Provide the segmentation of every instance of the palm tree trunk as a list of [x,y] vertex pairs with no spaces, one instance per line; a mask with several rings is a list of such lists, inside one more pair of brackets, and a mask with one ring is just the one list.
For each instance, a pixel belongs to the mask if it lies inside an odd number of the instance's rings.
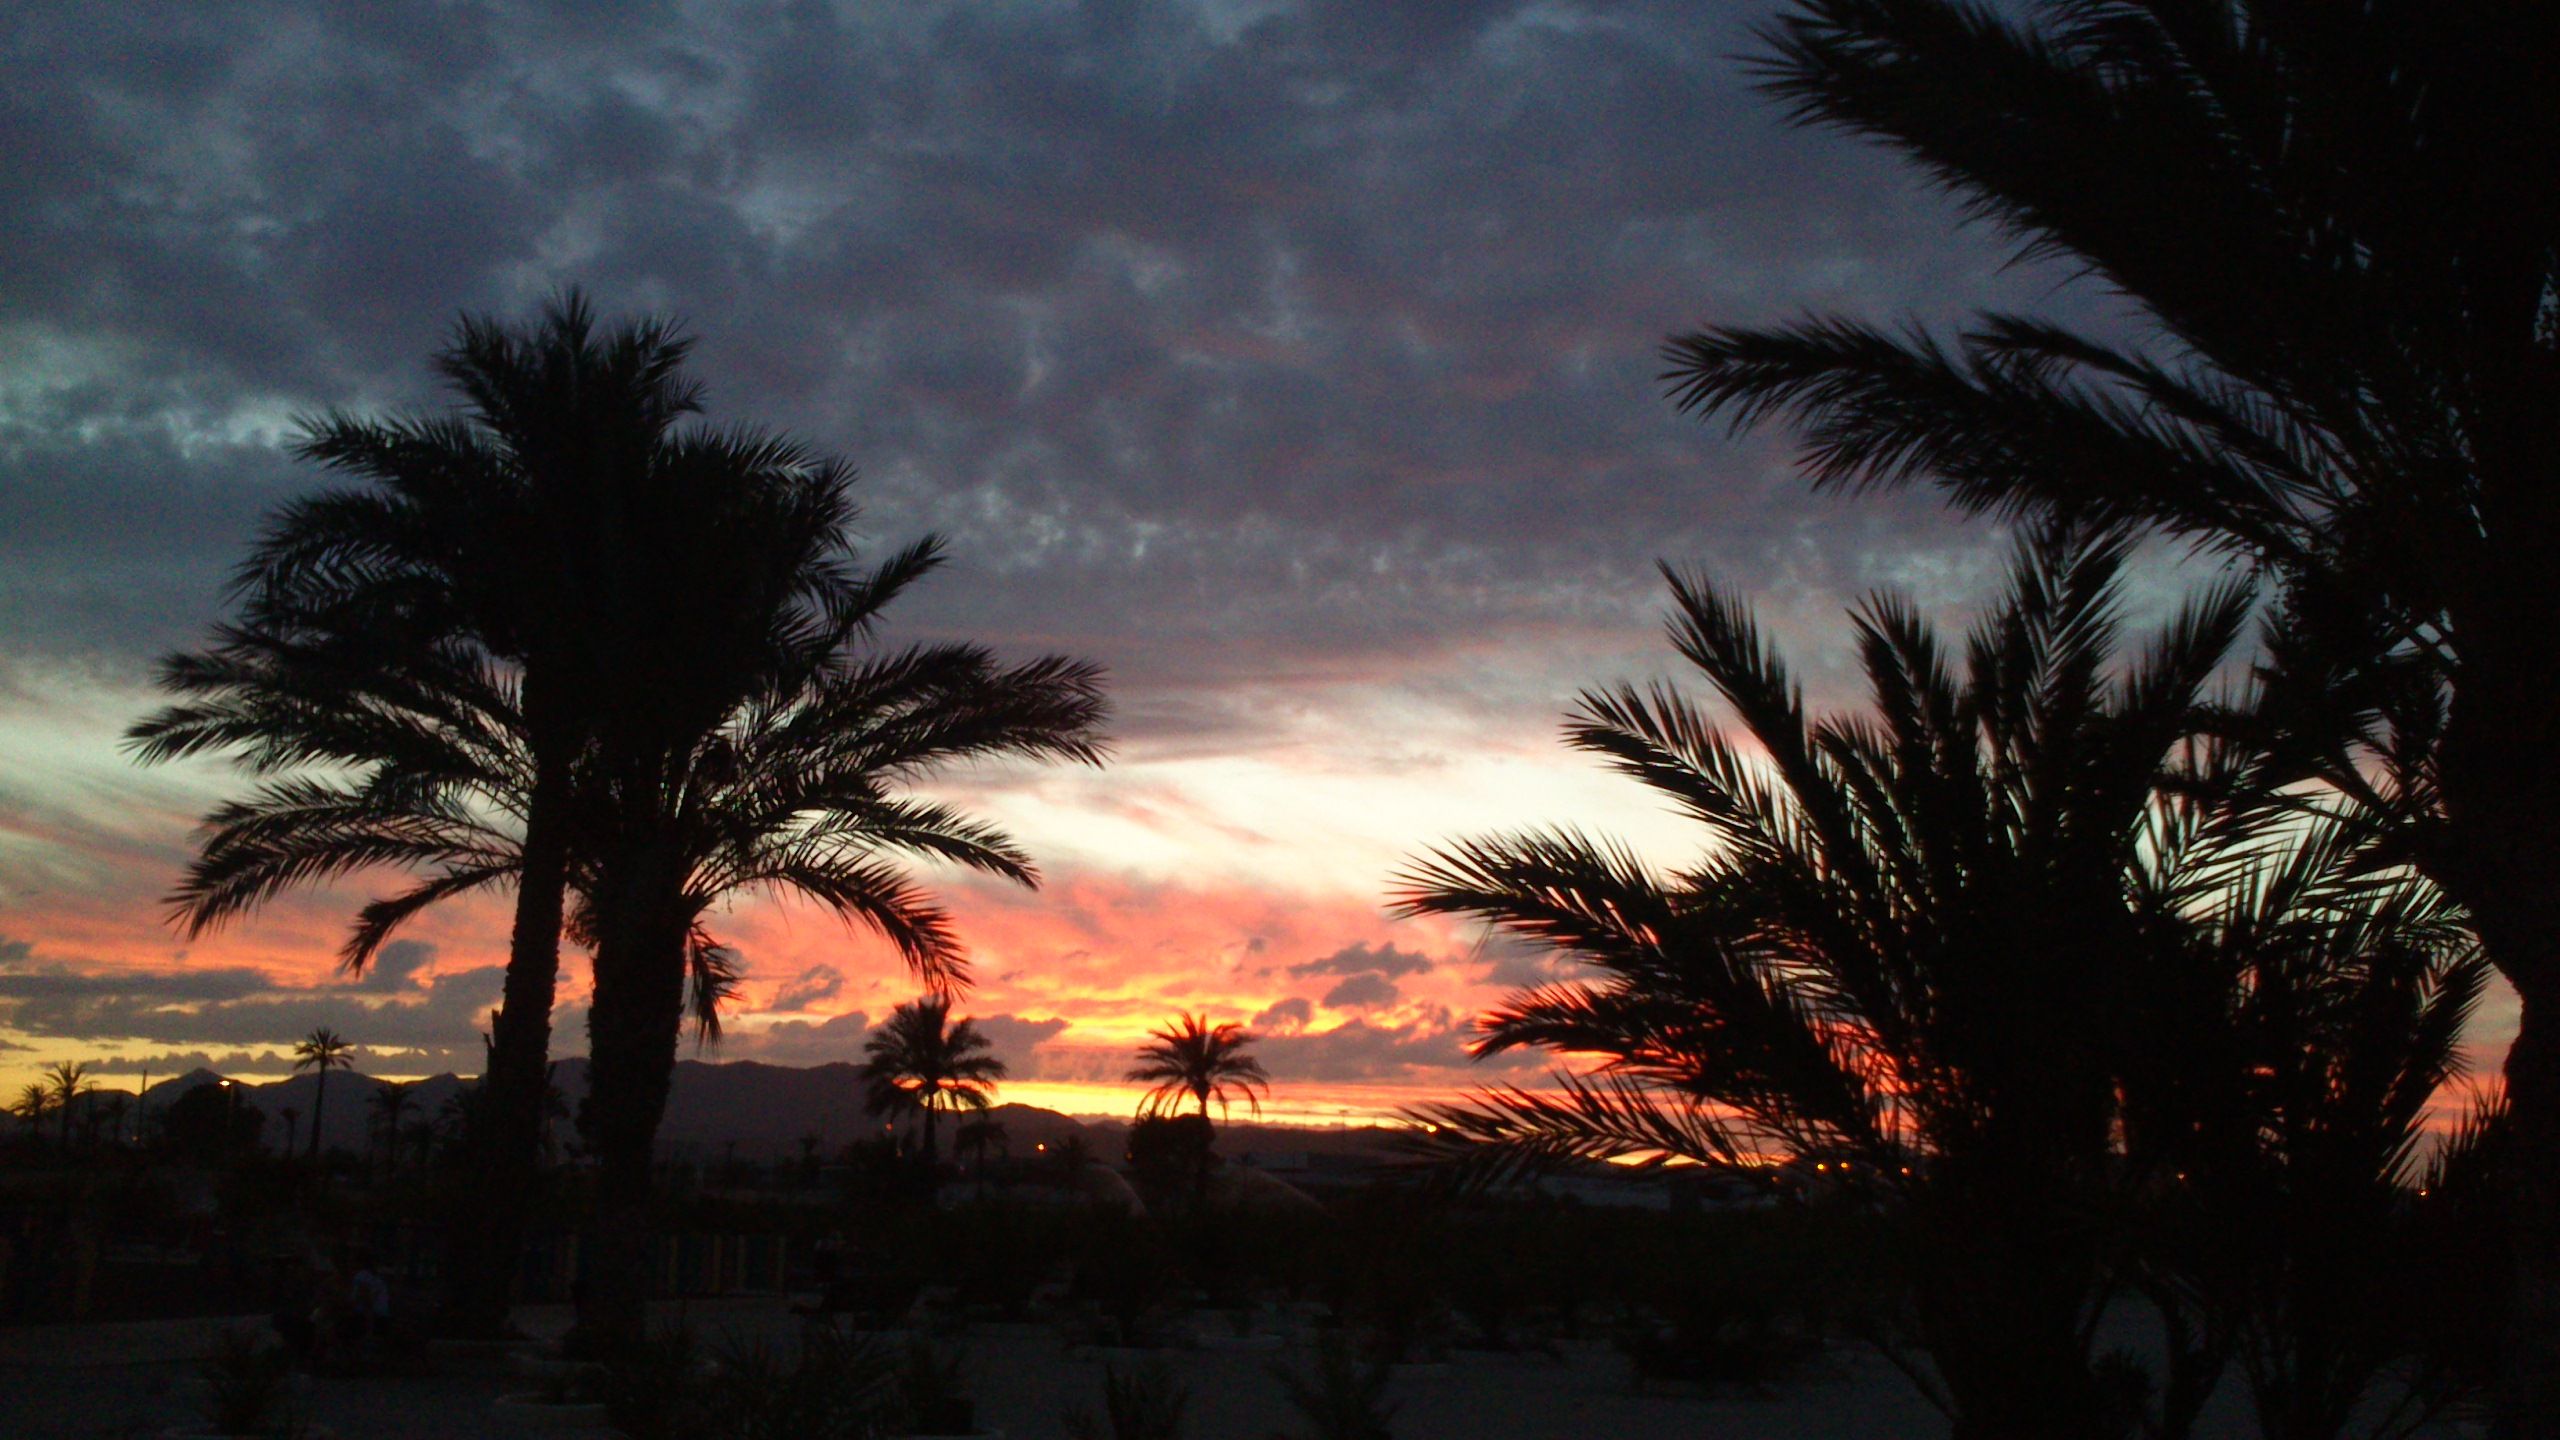
[[2000,1244],[1999,1236],[1927,1247],[1944,1252],[1917,1277],[1922,1341],[1947,1390],[1954,1440],[2091,1440],[2116,1430],[2108,1425],[2095,1390],[2088,1351],[2078,1331],[2078,1306],[2086,1286],[2059,1278],[2039,1266],[2040,1258]]
[[2499,1435],[2514,1440],[2560,1440],[2560,766],[2553,759],[2560,736],[2560,639],[2552,616],[2529,612],[2551,609],[2546,579],[2530,566],[2509,577],[2492,613],[2466,622],[2465,669],[2442,748],[2441,779],[2451,844],[2427,868],[2470,912],[2490,960],[2517,991],[2521,1004],[2519,1030],[2506,1061],[2513,1282],[2501,1382]]
[[308,1158],[316,1162],[319,1156],[322,1131],[322,1120],[325,1110],[326,1079],[330,1066],[325,1053],[317,1067],[315,1094],[313,1110],[313,1125],[309,1140]]
[[548,1072],[549,1017],[555,1001],[569,853],[566,829],[557,815],[559,785],[537,783],[527,823],[523,864],[500,1008],[494,1020],[487,1066],[465,1138],[472,1172],[452,1234],[450,1287],[445,1302],[444,1327],[457,1336],[494,1339],[505,1330],[524,1243],[525,1219],[537,1180]]
[[2512,1290],[2500,1398],[2502,1440],[2546,1440],[2560,1436],[2560,1033],[2560,977],[2547,965],[2527,978],[2508,971],[2523,999],[2519,1029],[2504,1068],[2510,1125]]
[[580,1121],[589,1147],[599,1164],[587,1259],[577,1300],[577,1334],[581,1347],[595,1354],[644,1338],[652,1266],[649,1208],[654,1140],[668,1098],[683,1010],[685,924],[646,916],[607,925],[595,959],[596,986],[590,1018],[590,1093]]
[[923,1107],[924,1121],[923,1134],[925,1162],[929,1171],[937,1162],[937,1127],[938,1113],[931,1096],[927,1094]]
[[2100,1268],[2094,1231],[2082,1219],[2089,1196],[2051,1156],[2036,1153],[2028,1136],[2019,1136],[2019,1147],[2004,1156],[1978,1156],[1961,1172],[1951,1160],[1905,1214],[1909,1276],[1919,1339],[1945,1386],[1955,1440],[2089,1440],[2123,1432],[2122,1417],[2111,1415],[2094,1373],[2084,1319]]

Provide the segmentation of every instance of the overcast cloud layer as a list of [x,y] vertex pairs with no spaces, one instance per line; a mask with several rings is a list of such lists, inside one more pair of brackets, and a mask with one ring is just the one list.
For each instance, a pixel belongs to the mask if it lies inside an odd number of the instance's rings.
[[[961,788],[1031,840],[1053,879],[1040,898],[959,892],[1007,1044],[1100,1079],[1145,1017],[1212,1003],[1271,1032],[1275,1074],[1385,1082],[1452,1075],[1467,1016],[1532,962],[1379,915],[1395,859],[1459,829],[1567,818],[1604,788],[1551,743],[1553,718],[1578,685],[1659,671],[1657,558],[1697,564],[1762,599],[1783,633],[1815,638],[1860,590],[1900,584],[1937,603],[1976,598],[1995,535],[1948,520],[1927,495],[1851,501],[1807,495],[1776,438],[1734,444],[1671,411],[1654,376],[1669,332],[1814,308],[1941,318],[1996,296],[2082,304],[2004,257],[1878,155],[1783,128],[1734,63],[1764,4],[973,4],[10,6],[0,30],[0,634],[0,1041],[174,1053],[275,1044],[329,1005],[375,1005],[373,1044],[468,1065],[503,916],[452,918],[371,989],[329,982],[325,957],[357,891],[293,901],[222,946],[178,947],[154,909],[220,772],[132,773],[112,737],[145,703],[150,658],[200,635],[261,512],[313,481],[281,452],[298,414],[438,405],[425,363],[461,309],[521,317],[563,285],[584,285],[609,313],[659,309],[691,323],[714,418],[777,425],[861,466],[873,537],[945,531],[958,559],[901,617],[906,627],[1095,657],[1112,669],[1121,758],[1101,776],[979,776]],[[830,1059],[907,986],[876,954],[815,923],[733,917],[757,986],[741,1054]]]

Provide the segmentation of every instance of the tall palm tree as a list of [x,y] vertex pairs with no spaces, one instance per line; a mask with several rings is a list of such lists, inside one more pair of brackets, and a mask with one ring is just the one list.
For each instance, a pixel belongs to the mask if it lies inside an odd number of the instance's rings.
[[293,1068],[297,1072],[309,1070],[315,1073],[315,1091],[307,1158],[317,1160],[321,1150],[327,1078],[332,1069],[351,1068],[355,1046],[327,1026],[314,1029],[295,1046]]
[[886,650],[871,639],[885,606],[939,563],[940,543],[927,539],[865,569],[850,549],[852,471],[785,441],[734,430],[675,447],[647,477],[659,500],[626,519],[640,553],[681,557],[684,570],[658,590],[622,585],[652,642],[606,683],[617,696],[568,782],[577,902],[571,928],[594,951],[589,1093],[579,1124],[598,1166],[594,1277],[581,1305],[580,1335],[603,1343],[638,1335],[644,1297],[649,1158],[687,1012],[707,1040],[734,977],[704,918],[727,897],[747,889],[797,892],[880,934],[939,992],[965,984],[967,969],[947,916],[896,862],[902,856],[947,861],[1028,885],[1037,879],[1027,858],[1003,833],[952,808],[902,793],[915,780],[949,764],[996,758],[1100,760],[1100,672],[1060,656],[1002,665],[984,648],[955,642]]
[[67,1150],[71,1144],[74,1110],[80,1097],[94,1090],[85,1065],[75,1062],[57,1062],[45,1071],[50,1103],[61,1115],[61,1142]]
[[1674,645],[1715,687],[1764,761],[1669,686],[1585,692],[1567,731],[1572,743],[1651,787],[1706,828],[1714,843],[1691,867],[1665,878],[1621,847],[1564,828],[1457,844],[1408,872],[1405,911],[1472,915],[1587,962],[1591,976],[1516,993],[1481,1022],[1480,1055],[1526,1046],[1603,1058],[1596,1073],[1560,1075],[1553,1091],[1507,1088],[1425,1113],[1447,1133],[1493,1144],[1497,1162],[1675,1156],[1728,1166],[1785,1154],[1841,1161],[1904,1208],[1915,1331],[1959,1436],[2099,1434],[2114,1403],[2089,1351],[2108,1282],[2104,1239],[2092,1224],[2125,1179],[2114,1148],[2128,1063],[2196,975],[2176,924],[2193,834],[2170,799],[2207,717],[2201,694],[2246,621],[2247,592],[2228,586],[2192,605],[2115,678],[2116,586],[2126,541],[2048,530],[2019,558],[2006,599],[1954,650],[1898,599],[1873,599],[1855,617],[1874,713],[1816,721],[1742,602],[1695,578],[1672,575]]
[[1268,1093],[1270,1079],[1259,1060],[1246,1053],[1256,1038],[1235,1021],[1210,1025],[1205,1017],[1184,1013],[1174,1022],[1150,1033],[1151,1043],[1140,1048],[1138,1061],[1123,1077],[1130,1082],[1153,1082],[1141,1100],[1141,1115],[1167,1115],[1177,1110],[1186,1098],[1197,1103],[1197,1113],[1206,1121],[1210,1102],[1216,1100],[1222,1116],[1228,1112],[1233,1095],[1245,1099],[1252,1113],[1260,1115],[1260,1098]]
[[1805,0],[1772,29],[1761,77],[1798,119],[1884,142],[2025,248],[2094,276],[2137,306],[2143,325],[2088,332],[2033,314],[1983,314],[1952,339],[1840,318],[1702,332],[1673,342],[1669,377],[1684,404],[1746,424],[1782,414],[1803,424],[1817,481],[1859,487],[1932,479],[1968,508],[2049,507],[2151,523],[2273,570],[2285,585],[2276,730],[2299,768],[2376,802],[2407,854],[2463,906],[2524,1009],[2507,1065],[2519,1252],[2505,1422],[2521,1433],[2560,1435],[2560,821],[2560,768],[2548,764],[2560,701],[2560,593],[2544,579],[2560,535],[2551,457],[2560,453],[2560,339],[2548,311],[2560,281],[2560,201],[2537,158],[2560,146],[2560,120],[2542,60],[2560,47],[2560,10],[2530,1],[2308,5],[2266,0],[2045,0],[2001,9],[1945,0]]
[[359,481],[294,502],[280,511],[237,581],[242,614],[205,652],[169,660],[162,681],[185,699],[136,727],[132,739],[145,761],[227,749],[264,775],[320,767],[324,778],[296,775],[212,816],[206,852],[176,897],[182,924],[197,934],[292,886],[387,862],[430,872],[414,890],[368,905],[341,958],[359,969],[395,927],[431,903],[477,889],[514,884],[517,909],[475,1133],[477,1213],[458,1218],[448,1323],[485,1334],[502,1324],[534,1168],[570,854],[565,785],[605,709],[632,699],[611,685],[653,641],[652,618],[629,594],[677,594],[695,574],[680,554],[645,552],[629,519],[658,507],[644,476],[666,462],[672,426],[699,408],[698,388],[683,373],[691,341],[657,319],[599,330],[587,301],[573,291],[523,330],[465,316],[436,367],[464,403],[455,415],[371,421],[333,414],[305,424],[296,455]]
[[[998,756],[1099,762],[1103,701],[1095,668],[1053,656],[1007,667],[976,646],[944,644],[874,654],[861,640],[881,606],[904,586],[874,580],[831,595],[827,612],[781,649],[790,654],[703,733],[634,738],[584,791],[597,843],[577,926],[594,944],[596,988],[591,1017],[591,1090],[579,1120],[589,1151],[598,1158],[597,1267],[581,1308],[580,1333],[601,1342],[638,1334],[642,1311],[650,1150],[671,1080],[678,1031],[689,1010],[700,1032],[712,1038],[727,979],[704,917],[728,895],[753,888],[797,892],[878,933],[940,994],[966,984],[968,967],[947,915],[895,861],[900,855],[949,862],[1030,886],[1038,877],[1029,860],[1005,834],[944,805],[899,793],[910,780],[955,762]],[[718,675],[670,679],[667,690],[693,696],[726,683]],[[749,577],[772,572],[743,564],[710,572]],[[660,704],[648,719],[662,725],[679,712]],[[839,491],[846,477],[830,470],[817,477]]]
[[[548,833],[578,897],[565,916],[596,955],[592,1091],[583,1121],[602,1164],[598,1254],[637,1284],[648,1159],[689,983],[698,1020],[712,1021],[725,981],[720,951],[698,924],[707,907],[740,886],[795,888],[879,929],[937,984],[965,973],[945,919],[885,857],[894,852],[940,856],[1028,881],[1029,866],[996,831],[895,793],[901,782],[949,761],[998,756],[1093,758],[1101,704],[1095,671],[1055,658],[1007,668],[973,646],[945,645],[874,655],[865,642],[883,606],[939,562],[939,542],[926,539],[865,570],[852,562],[848,469],[752,431],[655,432],[647,445],[602,446],[630,463],[575,463],[580,426],[553,436],[542,463],[490,459],[528,408],[482,374],[580,378],[596,367],[545,359],[585,335],[575,312],[528,340],[468,329],[457,374],[495,441],[464,423],[402,422],[380,446],[349,428],[330,452],[390,493],[355,493],[289,522],[255,565],[252,614],[212,655],[172,663],[170,683],[196,696],[142,736],[150,754],[236,746],[270,769],[324,761],[357,775],[282,780],[218,814],[180,907],[218,921],[289,885],[388,860],[432,870],[414,890],[366,908],[347,954],[356,961],[419,908],[475,887],[519,883],[518,947],[508,972],[540,979],[543,1008],[508,1000],[499,1028],[546,1011],[557,954],[540,908]],[[462,602],[535,569],[539,602],[485,616]],[[499,1249],[521,1206],[512,1198],[456,1229]],[[509,1039],[494,1037],[486,1114],[506,1117]],[[599,1315],[638,1313],[618,1278],[592,1286]],[[492,469],[507,481],[495,512],[469,505]],[[484,1199],[512,1194],[504,1164],[492,1161]],[[504,1276],[464,1297],[504,1299]],[[402,642],[382,656],[367,649],[381,634]],[[539,1142],[539,1084],[527,1122]]]
[[866,1060],[861,1070],[867,1105],[875,1113],[919,1113],[923,1121],[923,1155],[929,1164],[937,1158],[937,1121],[944,1110],[985,1111],[991,1104],[994,1085],[1006,1075],[1006,1064],[990,1052],[990,1043],[969,1018],[951,1019],[952,1002],[948,996],[930,995],[897,1007],[885,1023],[865,1041]]

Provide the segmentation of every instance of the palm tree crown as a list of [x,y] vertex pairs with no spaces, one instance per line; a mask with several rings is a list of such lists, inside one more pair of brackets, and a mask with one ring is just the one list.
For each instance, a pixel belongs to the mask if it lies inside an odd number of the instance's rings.
[[316,1080],[307,1155],[315,1159],[320,1153],[328,1073],[334,1068],[351,1068],[355,1046],[332,1029],[321,1027],[313,1030],[295,1046],[293,1069],[297,1071],[309,1070],[315,1073]]
[[418,885],[365,907],[341,959],[359,969],[399,925],[430,904],[477,889],[513,884],[517,901],[502,1004],[471,1138],[485,1183],[473,1189],[478,1218],[457,1226],[447,1320],[486,1333],[501,1324],[540,1133],[541,1093],[569,868],[567,780],[609,710],[634,698],[613,688],[660,635],[648,605],[671,603],[697,572],[628,519],[661,512],[646,477],[667,464],[671,427],[700,406],[683,368],[690,340],[654,319],[604,330],[574,291],[523,331],[466,316],[437,365],[464,404],[454,415],[372,422],[334,414],[306,423],[296,454],[359,481],[285,506],[240,573],[241,616],[207,651],[166,662],[162,681],[183,700],[136,727],[131,738],[146,761],[227,748],[272,782],[211,815],[200,856],[174,897],[179,920],[193,934],[248,910],[283,889],[383,863],[424,873]]
[[936,994],[898,1006],[883,1026],[865,1041],[866,1060],[862,1069],[867,1104],[874,1114],[918,1113],[924,1120],[924,1154],[928,1162],[936,1157],[936,1118],[943,1110],[985,1110],[991,1105],[993,1086],[1007,1074],[1004,1062],[990,1053],[990,1043],[969,1018],[951,1019],[951,999]]
[[[1675,645],[1724,697],[1750,747],[1669,687],[1586,692],[1568,735],[1706,826],[1714,843],[1692,867],[1665,878],[1623,848],[1564,829],[1458,844],[1411,871],[1407,911],[1472,915],[1586,962],[1591,976],[1520,992],[1483,1020],[1479,1054],[1526,1046],[1602,1058],[1597,1073],[1559,1075],[1554,1090],[1504,1089],[1423,1114],[1499,1168],[1557,1159],[1683,1158],[1733,1165],[1792,1155],[1841,1160],[1907,1205],[1919,1335],[1963,1423],[1985,1432],[2102,1406],[2086,1329],[2109,1292],[2105,1249],[2086,1217],[2131,1203],[2147,1176],[2197,1165],[2388,1190],[2479,984],[2478,964],[2442,898],[2414,877],[2377,887],[2369,835],[2335,822],[2299,850],[2239,847],[2247,815],[2200,804],[2234,774],[2203,693],[2246,622],[2248,591],[2232,585],[2203,596],[2119,669],[2115,591],[2128,540],[2048,527],[2017,562],[2008,596],[1956,651],[1896,599],[1871,600],[1856,621],[1874,712],[1815,721],[1742,603],[1701,581],[1673,575]],[[2364,1030],[2352,1083],[2305,1045],[2322,1026]],[[2299,1149],[2253,1149],[2277,1133],[2304,1137]]]
[[1210,1026],[1205,1017],[1185,1013],[1168,1026],[1150,1033],[1152,1042],[1139,1050],[1139,1062],[1124,1075],[1131,1082],[1153,1082],[1140,1103],[1142,1115],[1170,1114],[1187,1098],[1195,1102],[1203,1118],[1213,1098],[1225,1115],[1232,1095],[1244,1097],[1252,1113],[1260,1115],[1260,1097],[1268,1093],[1270,1079],[1258,1059],[1244,1053],[1256,1038],[1234,1021]]
[[66,1147],[70,1142],[74,1111],[80,1097],[95,1089],[88,1077],[87,1067],[77,1062],[57,1062],[46,1071],[46,1078],[51,1104],[60,1111],[61,1119],[61,1138]]
[[2199,733],[2198,695],[2244,622],[2246,592],[2227,588],[2188,611],[2120,682],[2107,680],[2121,539],[2079,543],[2053,532],[2017,567],[2009,597],[1957,656],[1901,601],[1878,598],[1856,617],[1876,715],[1819,722],[1806,716],[1792,678],[1739,599],[1674,573],[1674,644],[1720,693],[1767,760],[1761,765],[1686,698],[1665,687],[1586,692],[1567,734],[1708,827],[1717,845],[1696,869],[1664,881],[1621,848],[1564,829],[1460,844],[1410,872],[1405,910],[1471,915],[1591,961],[1600,977],[1523,991],[1485,1021],[1480,1054],[1526,1045],[1611,1056],[1602,1080],[1572,1083],[1563,1102],[1519,1092],[1502,1106],[1507,1134],[1544,1135],[1580,1154],[1670,1153],[1730,1164],[1784,1154],[1848,1151],[1881,1168],[2033,1118],[2049,1147],[2060,1124],[2084,1156],[2106,1143],[2112,1057],[2100,1058],[2128,999],[2118,988],[2142,938],[2135,905],[2162,903],[2160,796],[2180,747]]
[[36,1133],[43,1117],[49,1110],[52,1102],[51,1092],[47,1086],[39,1082],[31,1082],[22,1088],[11,1109],[27,1126],[30,1134]]
[[397,1169],[399,1145],[406,1120],[417,1108],[414,1082],[384,1082],[369,1099],[372,1127],[384,1152],[386,1170]]

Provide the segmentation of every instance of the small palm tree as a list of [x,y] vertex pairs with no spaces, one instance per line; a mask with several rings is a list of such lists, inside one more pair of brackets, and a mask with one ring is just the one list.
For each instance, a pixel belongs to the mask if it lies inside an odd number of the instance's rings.
[[2231,1335],[2267,1440],[2330,1440],[2387,1398],[2395,1412],[2420,1417],[2455,1396],[2409,1356],[2446,1353],[2415,1321],[2452,1288],[2429,1254],[2445,1223],[2426,1191],[2492,1132],[2476,1128],[2429,1155],[2428,1106],[2463,1071],[2459,1041],[2490,972],[2463,915],[2440,890],[2405,868],[2384,866],[2362,827],[2349,820],[2285,818],[2215,868],[2185,907],[2194,974],[2217,982],[2222,1018],[2159,1016],[2152,1074],[2128,1086],[2128,1149],[2179,1180],[2147,1194],[2150,1240],[2132,1256],[2138,1283],[2166,1316],[2193,1315],[2187,1333]]
[[26,1125],[30,1135],[36,1134],[51,1105],[51,1093],[47,1086],[38,1082],[31,1082],[22,1089],[10,1109]]
[[315,1072],[316,1080],[311,1129],[307,1153],[308,1158],[317,1159],[321,1148],[327,1077],[331,1069],[351,1068],[354,1045],[328,1027],[316,1028],[295,1046],[293,1069],[297,1071],[309,1070]]
[[85,1066],[76,1062],[57,1062],[46,1071],[50,1103],[59,1110],[61,1119],[61,1141],[66,1148],[70,1146],[75,1106],[80,1097],[94,1089]]
[[413,1093],[414,1082],[386,1082],[377,1089],[370,1099],[372,1129],[383,1151],[386,1174],[397,1170],[404,1123],[417,1106]]
[[982,1117],[963,1122],[957,1133],[955,1147],[959,1153],[970,1158],[972,1164],[982,1170],[990,1153],[1001,1159],[1009,1155],[1009,1137],[1004,1123],[991,1117]]
[[1139,1062],[1124,1074],[1129,1082],[1153,1082],[1140,1103],[1142,1116],[1170,1115],[1187,1098],[1197,1103],[1197,1113],[1205,1120],[1213,1098],[1225,1116],[1233,1096],[1244,1098],[1253,1114],[1260,1115],[1260,1098],[1268,1093],[1270,1079],[1259,1061],[1245,1052],[1256,1038],[1234,1021],[1210,1026],[1205,1017],[1186,1013],[1164,1028],[1150,1033],[1152,1043],[1140,1048]]
[[897,1007],[882,1028],[865,1042],[866,1061],[862,1069],[868,1106],[876,1113],[920,1113],[923,1120],[923,1153],[928,1163],[937,1158],[937,1116],[944,1110],[984,1111],[991,1103],[993,1086],[1005,1076],[1007,1066],[990,1052],[989,1042],[967,1017],[952,1022],[948,997],[929,996]]

